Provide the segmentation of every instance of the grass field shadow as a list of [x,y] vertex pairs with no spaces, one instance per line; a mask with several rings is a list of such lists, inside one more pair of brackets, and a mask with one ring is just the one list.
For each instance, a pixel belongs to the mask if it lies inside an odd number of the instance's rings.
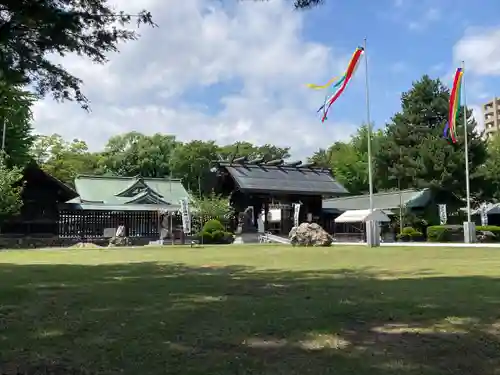
[[47,373],[128,374],[301,374],[371,374],[465,374],[495,375],[500,373],[500,283],[499,279],[476,276],[464,277],[436,277],[428,270],[420,270],[426,277],[411,274],[401,277],[370,269],[297,272],[278,270],[261,271],[241,266],[192,268],[182,264],[131,263],[93,266],[71,265],[24,265],[0,264],[0,350],[1,370],[16,368],[30,374],[46,365]]

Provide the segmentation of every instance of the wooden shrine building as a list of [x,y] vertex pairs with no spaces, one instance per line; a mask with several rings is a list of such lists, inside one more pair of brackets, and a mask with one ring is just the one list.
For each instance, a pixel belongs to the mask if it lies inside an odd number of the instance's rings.
[[163,238],[170,238],[173,232],[179,232],[180,222],[179,212],[181,199],[190,197],[180,180],[165,178],[121,177],[112,176],[80,175],[75,178],[75,185],[77,196],[60,206],[59,219],[59,235],[69,237],[77,235],[86,238],[108,237],[120,225],[124,225],[128,236],[154,239]]
[[253,214],[253,224],[256,228],[259,217],[263,218],[265,230],[269,228],[268,218],[270,209],[281,211],[278,234],[287,235],[293,226],[293,203],[301,203],[299,222],[308,221],[321,223],[323,198],[340,196],[348,194],[347,190],[334,179],[330,170],[316,167],[312,164],[303,164],[299,162],[286,163],[281,159],[266,162],[262,159],[252,160],[243,157],[228,161],[217,161],[213,169],[215,176],[211,188],[215,193],[230,197],[230,201],[238,216],[252,207]]
[[23,186],[21,198],[23,202],[20,213],[2,221],[0,225],[0,235],[19,237],[30,235],[40,236],[57,236],[59,225],[59,205],[78,196],[76,191],[59,180],[42,170],[36,163],[32,162],[25,167],[21,181],[17,184]]
[[190,196],[179,179],[80,175],[75,178],[74,188],[55,178],[41,169],[36,163],[31,163],[25,169],[19,185],[23,185],[22,198],[23,203],[20,213],[0,221],[0,238],[54,238],[87,240],[91,241],[113,237],[118,226],[123,225],[126,230],[126,235],[139,243],[162,238],[175,240],[185,238],[181,233],[180,200]]

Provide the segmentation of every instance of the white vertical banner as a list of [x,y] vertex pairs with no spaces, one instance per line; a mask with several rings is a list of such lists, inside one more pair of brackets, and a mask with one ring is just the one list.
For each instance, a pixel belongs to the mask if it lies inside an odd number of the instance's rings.
[[187,198],[180,199],[180,203],[181,207],[180,207],[182,218],[183,231],[186,235],[191,233],[191,217],[189,207],[189,203]]
[[294,203],[293,208],[294,206],[294,225],[295,227],[299,226],[299,216],[301,204],[299,203]]
[[447,208],[446,204],[438,204],[440,223],[441,225],[445,225],[447,222]]
[[481,225],[483,226],[487,226],[488,224],[488,217],[487,213],[488,211],[486,205],[482,205],[480,210],[481,218]]

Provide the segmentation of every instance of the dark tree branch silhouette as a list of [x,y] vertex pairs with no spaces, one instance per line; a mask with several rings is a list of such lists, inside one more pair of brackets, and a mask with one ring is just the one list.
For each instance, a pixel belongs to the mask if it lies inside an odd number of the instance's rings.
[[82,80],[69,72],[61,65],[55,63],[50,59],[51,55],[62,56],[72,53],[87,57],[95,63],[106,64],[108,52],[118,52],[118,43],[137,39],[139,34],[125,27],[134,21],[155,27],[151,13],[145,10],[137,14],[128,14],[111,8],[105,0],[0,0],[0,76],[9,83],[33,86],[39,95],[44,96],[51,94],[57,100],[76,100],[83,108],[88,109],[88,101],[81,89]]

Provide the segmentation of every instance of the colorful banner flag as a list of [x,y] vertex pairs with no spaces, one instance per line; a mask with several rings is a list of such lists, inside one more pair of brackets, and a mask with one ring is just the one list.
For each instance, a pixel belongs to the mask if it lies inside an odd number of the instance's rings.
[[456,143],[456,125],[458,120],[458,116],[461,103],[461,89],[463,73],[463,69],[459,67],[456,71],[450,96],[449,109],[448,121],[447,126],[453,143]]
[[[323,111],[322,122],[326,121],[328,112],[333,103],[337,100],[344,91],[355,72],[359,64],[361,57],[364,52],[364,47],[358,47],[353,54],[351,59],[345,72],[340,79],[341,80],[336,81],[336,77],[333,78],[324,85],[307,84],[308,87],[316,90],[331,87],[332,92],[331,95],[326,95],[324,103],[318,110],[317,112]],[[337,89],[334,92],[333,89]]]

